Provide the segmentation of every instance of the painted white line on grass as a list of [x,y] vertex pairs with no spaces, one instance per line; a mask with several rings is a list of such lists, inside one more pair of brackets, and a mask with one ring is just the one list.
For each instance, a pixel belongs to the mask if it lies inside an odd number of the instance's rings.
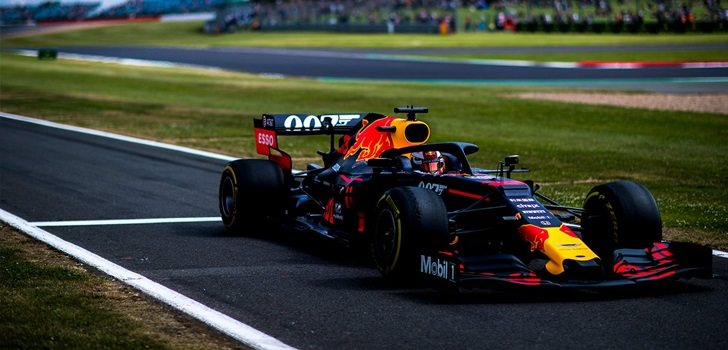
[[225,155],[179,146],[148,140],[127,136],[97,130],[74,126],[38,119],[2,112],[0,112],[0,117],[48,127],[85,134],[133,143],[191,154],[208,158],[218,159],[227,161],[231,161],[238,158]]
[[38,227],[58,227],[81,226],[95,226],[118,225],[129,225],[152,224],[175,223],[217,222],[221,222],[221,217],[186,217],[184,218],[158,218],[136,219],[122,219],[100,220],[87,220],[65,221],[54,221],[30,222],[31,225]]
[[[125,58],[86,54],[65,53],[59,52],[57,57],[61,59],[66,59],[82,61],[119,64],[130,66],[145,67],[168,68],[191,68],[218,71],[222,71],[222,69],[217,67],[192,64],[179,63],[168,61]],[[33,57],[37,57],[37,50],[15,50],[16,53],[22,56]]]
[[[84,54],[62,53],[58,53],[58,58],[63,59],[92,62],[115,64],[130,66],[143,67],[166,68],[188,68],[222,72],[227,70],[222,68],[211,66],[191,64],[180,63],[169,61],[156,60],[136,59]],[[269,79],[277,79],[284,78],[285,75],[277,73],[259,73],[258,77]],[[15,53],[22,56],[33,57],[37,57],[37,50],[14,50]]]
[[66,241],[42,229],[36,227],[23,219],[8,212],[0,209],[0,220],[4,221],[32,237],[45,243],[73,257],[79,261],[95,268],[111,276],[176,309],[201,321],[231,337],[255,349],[294,349],[280,341],[247,325],[166,287],[143,276],[128,270],[76,245]]

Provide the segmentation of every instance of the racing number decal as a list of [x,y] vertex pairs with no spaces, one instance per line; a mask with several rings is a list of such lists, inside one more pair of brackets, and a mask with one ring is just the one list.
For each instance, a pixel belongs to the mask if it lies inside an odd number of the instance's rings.
[[284,120],[284,126],[287,131],[319,130],[324,126],[325,119],[329,119],[332,126],[343,126],[348,124],[352,120],[357,119],[361,116],[357,114],[347,114],[337,115],[334,114],[330,115],[308,115],[306,116],[290,115]]

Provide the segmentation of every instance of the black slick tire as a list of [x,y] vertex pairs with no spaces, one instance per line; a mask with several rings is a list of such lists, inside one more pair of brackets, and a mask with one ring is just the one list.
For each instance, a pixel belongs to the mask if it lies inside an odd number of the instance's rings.
[[219,188],[219,209],[224,226],[230,231],[239,232],[245,232],[251,229],[258,229],[270,221],[279,219],[283,213],[285,205],[287,191],[284,174],[278,165],[268,160],[251,159],[233,161],[227,164],[222,173]]
[[653,242],[662,241],[662,222],[657,204],[653,196],[648,189],[641,185],[630,181],[617,181],[596,186],[589,192],[585,200],[582,218],[582,237],[585,243],[593,249],[603,260],[610,261],[615,248],[646,248],[651,246]]
[[442,240],[448,233],[447,211],[443,201],[438,195],[429,190],[416,187],[397,187],[387,191],[379,200],[374,211],[372,231],[370,235],[370,243],[372,258],[381,274],[388,280],[411,280],[417,271],[419,258],[418,253],[430,251],[435,243]]

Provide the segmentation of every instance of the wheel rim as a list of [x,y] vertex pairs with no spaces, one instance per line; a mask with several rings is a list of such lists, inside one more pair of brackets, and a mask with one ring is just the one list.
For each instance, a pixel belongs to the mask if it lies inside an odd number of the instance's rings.
[[394,256],[397,243],[397,227],[393,213],[388,209],[384,209],[379,215],[377,220],[376,231],[374,242],[374,254],[378,261],[382,263],[382,268],[388,268],[392,261]]
[[228,217],[232,216],[233,211],[235,207],[235,186],[232,179],[227,175],[223,180],[221,185],[220,204],[223,216]]

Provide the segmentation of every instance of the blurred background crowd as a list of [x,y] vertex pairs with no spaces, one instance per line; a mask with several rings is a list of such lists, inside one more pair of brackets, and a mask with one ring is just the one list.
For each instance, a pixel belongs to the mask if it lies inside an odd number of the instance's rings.
[[451,33],[459,31],[598,32],[642,32],[655,33],[664,31],[679,32],[697,31],[701,32],[728,31],[728,9],[718,0],[450,0],[250,0],[4,0],[0,5],[0,25],[38,24],[83,21],[155,18],[166,15],[207,14],[209,19],[205,26],[205,31],[214,33],[242,30],[314,30],[368,32],[418,32]]

